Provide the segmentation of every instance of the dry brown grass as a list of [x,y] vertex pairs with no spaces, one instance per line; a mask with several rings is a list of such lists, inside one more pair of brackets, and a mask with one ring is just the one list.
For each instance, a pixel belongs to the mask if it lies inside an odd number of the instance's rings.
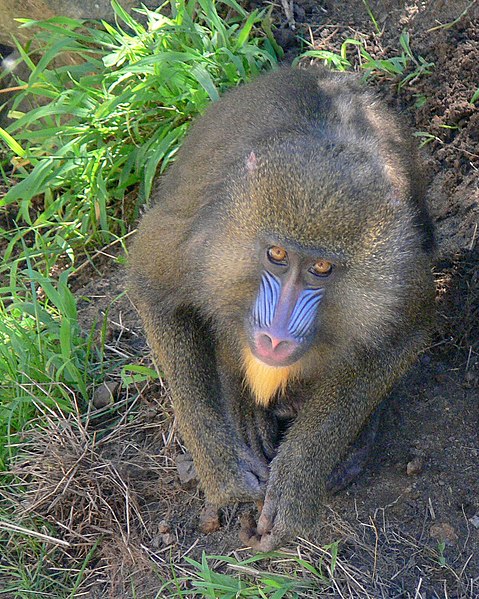
[[[236,559],[237,563],[229,564],[220,558],[208,561],[210,568],[259,583],[273,573],[305,582],[293,597],[331,597],[369,599],[400,597],[421,598],[423,581],[443,576],[445,589],[455,588],[454,598],[477,598],[479,579],[474,580],[466,574],[467,552],[461,555],[456,566],[440,566],[438,553],[429,548],[425,538],[408,538],[390,515],[388,507],[376,511],[368,522],[362,522],[357,512],[347,520],[330,510],[325,523],[321,541],[340,541],[337,559],[332,559],[329,548],[301,539],[293,550],[283,552],[276,557],[246,564],[241,562],[251,554],[237,548],[237,507],[227,511],[227,522],[222,532],[205,538],[191,524],[202,506],[197,491],[184,490],[178,485],[174,457],[182,448],[176,436],[174,421],[165,401],[140,406],[137,401],[126,398],[115,407],[82,416],[78,410],[68,416],[54,411],[44,411],[41,421],[25,441],[13,470],[17,483],[24,488],[23,494],[13,493],[6,499],[16,504],[16,522],[28,534],[43,535],[46,542],[57,546],[56,563],[63,562],[65,568],[75,565],[73,573],[78,572],[78,563],[93,553],[77,596],[100,597],[173,597],[174,587],[161,588],[162,582],[177,578],[187,597],[195,596],[192,585],[200,573],[185,558],[199,559],[204,549],[209,553],[225,553]],[[156,385],[143,390],[143,396],[161,395],[165,399],[165,389]],[[34,529],[31,523],[42,521],[52,525],[48,530],[40,525]],[[309,570],[305,563],[311,564],[322,576]]]
[[155,513],[160,511],[173,501],[168,488],[174,493],[178,491],[172,483],[175,473],[172,446],[175,442],[174,422],[169,413],[161,408],[161,404],[138,408],[137,402],[126,399],[113,411],[108,409],[82,416],[77,408],[69,415],[39,407],[43,415],[22,446],[12,470],[17,486],[23,487],[23,493],[9,493],[6,498],[15,505],[18,523],[39,517],[52,525],[57,531],[57,541],[51,540],[62,548],[66,559],[84,559],[94,546],[98,547],[94,566],[105,572],[94,578],[107,577],[111,596],[121,597],[132,578],[141,580],[146,572],[151,571],[153,564],[166,566],[169,575],[169,560],[152,555],[148,548],[158,546],[157,531],[151,519],[151,502],[155,502]]

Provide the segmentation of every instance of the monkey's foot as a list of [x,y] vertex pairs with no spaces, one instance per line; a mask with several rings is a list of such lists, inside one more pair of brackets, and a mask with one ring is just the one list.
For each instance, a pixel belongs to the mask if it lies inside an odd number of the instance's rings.
[[382,403],[371,416],[368,423],[364,427],[356,440],[350,445],[349,452],[344,460],[335,467],[329,476],[326,482],[326,488],[329,493],[334,494],[344,489],[357,479],[363,471],[370,458],[378,432],[382,414],[385,408]]
[[200,514],[199,519],[199,527],[202,533],[209,534],[218,530],[221,528],[219,509],[215,506],[207,502]]
[[274,526],[276,507],[274,503],[266,501],[263,505],[257,504],[258,509],[260,509],[260,515],[257,523],[255,517],[252,511],[243,514],[240,520],[240,529],[239,536],[242,543],[256,551],[263,552],[268,552],[277,549],[283,545],[286,537],[283,533],[276,530]]

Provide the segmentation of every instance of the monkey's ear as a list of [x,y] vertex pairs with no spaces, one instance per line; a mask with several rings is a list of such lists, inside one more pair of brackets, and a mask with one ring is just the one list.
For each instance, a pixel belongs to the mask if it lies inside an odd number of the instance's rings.
[[254,151],[252,151],[249,155],[246,160],[246,168],[248,172],[248,173],[252,173],[257,167],[257,159],[256,155]]

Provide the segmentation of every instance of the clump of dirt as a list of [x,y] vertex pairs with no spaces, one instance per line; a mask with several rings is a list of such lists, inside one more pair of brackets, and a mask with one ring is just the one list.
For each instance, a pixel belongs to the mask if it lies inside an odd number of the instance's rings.
[[467,360],[467,367],[477,365],[479,347],[479,101],[472,103],[473,96],[479,87],[479,36],[477,7],[473,7],[452,27],[445,27],[420,33],[416,41],[417,52],[435,65],[432,75],[421,79],[411,86],[406,86],[399,99],[406,106],[414,128],[428,144],[422,149],[430,181],[428,197],[430,209],[436,225],[438,256],[436,266],[439,295],[440,333],[444,339],[450,339],[455,350],[454,354],[459,362]]

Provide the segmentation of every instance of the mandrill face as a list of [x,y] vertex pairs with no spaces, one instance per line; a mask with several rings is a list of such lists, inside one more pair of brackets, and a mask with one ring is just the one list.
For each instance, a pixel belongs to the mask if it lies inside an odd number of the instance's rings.
[[295,248],[268,244],[263,250],[263,270],[260,286],[252,309],[250,332],[250,348],[255,357],[268,366],[277,367],[291,366],[303,356],[315,335],[318,310],[324,295],[328,280],[332,275],[334,266],[332,262],[312,252],[301,252]]

